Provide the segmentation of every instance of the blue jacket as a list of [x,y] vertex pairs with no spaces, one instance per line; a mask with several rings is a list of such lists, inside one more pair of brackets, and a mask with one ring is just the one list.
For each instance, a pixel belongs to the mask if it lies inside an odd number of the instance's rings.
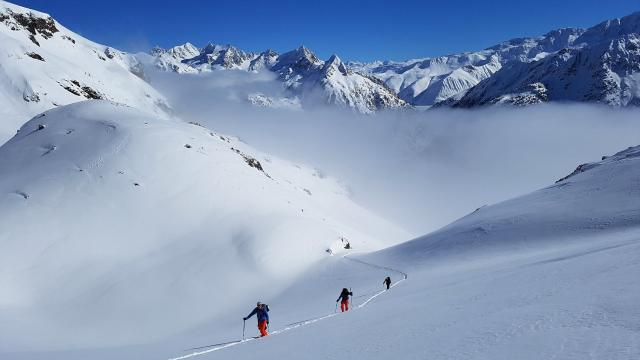
[[263,321],[269,321],[269,317],[268,312],[269,310],[268,305],[265,305],[265,308],[263,309],[256,307],[245,319],[245,320],[250,318],[255,314],[257,314],[257,318],[258,322]]

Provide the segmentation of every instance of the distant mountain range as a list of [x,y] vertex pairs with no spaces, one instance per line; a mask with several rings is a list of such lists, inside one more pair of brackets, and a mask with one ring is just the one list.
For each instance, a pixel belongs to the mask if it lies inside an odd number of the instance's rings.
[[[154,64],[158,69],[188,74],[232,69],[256,72],[261,71],[272,71],[288,92],[292,104],[308,104],[321,103],[334,104],[355,109],[363,113],[369,113],[384,109],[407,107],[407,103],[398,97],[396,93],[378,78],[372,75],[355,71],[342,62],[338,56],[334,55],[327,61],[320,60],[316,55],[304,46],[282,54],[277,53],[270,49],[258,54],[244,51],[230,45],[209,44],[200,49],[189,43],[164,50],[158,46],[151,50],[150,54],[155,57]],[[247,99],[256,105],[256,98],[269,98],[261,94],[254,94]],[[277,103],[273,99],[269,99],[268,103]],[[264,102],[259,103],[264,106]]]
[[5,139],[27,118],[50,108],[86,99],[106,99],[148,110],[162,116],[171,116],[171,104],[146,80],[145,67],[150,65],[162,71],[184,74],[213,73],[220,71],[270,72],[282,85],[283,92],[276,95],[257,92],[246,94],[247,103],[261,107],[305,108],[319,104],[334,105],[363,113],[373,113],[381,110],[440,107],[458,107],[469,108],[494,104],[527,105],[546,102],[586,102],[620,106],[640,105],[640,11],[619,19],[609,20],[588,29],[567,28],[555,30],[538,37],[513,39],[480,51],[399,62],[392,61],[364,63],[343,61],[335,54],[325,61],[303,46],[281,54],[269,49],[260,53],[247,52],[230,45],[208,44],[201,48],[188,43],[168,49],[154,48],[147,54],[130,54],[91,41],[65,28],[49,15],[0,1],[0,113],[5,120],[0,125],[0,138]]
[[540,37],[512,39],[480,51],[399,62],[391,61],[376,61],[369,63],[352,62],[344,63],[335,55],[325,62],[319,59],[309,50],[303,47],[280,55],[271,50],[258,54],[248,53],[229,45],[223,46],[211,44],[199,49],[189,43],[166,50],[158,48],[152,50],[158,68],[183,73],[193,73],[229,69],[251,71],[270,70],[275,72],[293,96],[305,96],[317,88],[322,89],[327,102],[340,104],[365,112],[410,105],[418,107],[446,106],[459,107],[473,107],[491,104],[525,105],[554,101],[594,102],[615,106],[637,105],[640,98],[639,74],[640,62],[640,11],[622,18],[606,21],[588,29],[566,28],[554,30]]

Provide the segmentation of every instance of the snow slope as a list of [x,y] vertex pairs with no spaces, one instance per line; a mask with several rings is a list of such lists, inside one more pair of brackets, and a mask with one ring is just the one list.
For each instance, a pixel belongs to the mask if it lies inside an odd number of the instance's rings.
[[22,124],[34,115],[54,107],[88,99],[105,99],[127,104],[154,113],[159,116],[166,116],[169,108],[164,97],[143,80],[142,67],[134,57],[112,48],[92,42],[67,29],[48,15],[8,3],[0,0],[0,144],[9,139]]
[[[637,305],[640,300],[640,168],[640,146],[621,152],[600,162],[582,165],[570,176],[551,186],[505,202],[481,208],[436,232],[376,253],[349,258],[333,259],[308,273],[306,277],[271,302],[273,330],[283,330],[269,338],[212,348],[210,352],[191,351],[171,353],[167,358],[173,358],[181,354],[193,355],[189,359],[252,359],[275,358],[316,359],[339,358],[378,359],[400,358],[405,359],[637,359],[640,355],[640,312]],[[353,287],[356,305],[367,304],[347,314],[331,316],[334,297],[342,286]],[[396,283],[404,277],[395,269],[408,273],[408,279],[387,292],[378,293],[384,275],[390,275]],[[291,317],[314,320],[303,322],[302,326],[287,324]],[[276,325],[279,316],[287,319]]]
[[[374,253],[355,253],[325,258],[295,277],[292,283],[275,292],[258,292],[244,296],[221,317],[204,320],[200,326],[158,342],[123,348],[96,348],[73,351],[8,353],[10,359],[256,359],[273,358],[322,359],[335,358],[380,359],[398,358],[407,359],[637,359],[640,355],[640,312],[637,305],[640,300],[640,164],[640,147],[633,147],[594,163],[580,165],[575,171],[551,186],[505,202],[481,208],[436,232]],[[255,298],[271,305],[271,337],[198,349],[191,348],[233,341],[242,338],[242,317],[251,310]],[[341,287],[350,287],[354,293],[351,312],[335,315],[335,301]],[[381,291],[384,276],[391,276],[395,285],[389,292]],[[246,323],[247,336],[253,336],[257,331],[253,318]]]
[[298,274],[329,255],[327,249],[339,254],[347,240],[355,250],[377,249],[406,238],[406,233],[353,203],[343,186],[311,169],[262,154],[235,139],[218,134],[197,125],[159,118],[123,105],[94,100],[51,109],[26,123],[15,137],[0,148],[0,257],[0,353],[141,344],[171,337],[238,309],[238,302],[246,297],[273,296],[297,278]]

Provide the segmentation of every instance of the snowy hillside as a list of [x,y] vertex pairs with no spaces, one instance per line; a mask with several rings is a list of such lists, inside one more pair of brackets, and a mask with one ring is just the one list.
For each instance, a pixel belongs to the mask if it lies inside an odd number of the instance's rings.
[[[173,352],[172,359],[254,359],[275,358],[318,359],[337,358],[372,359],[551,359],[637,359],[640,355],[640,315],[637,304],[640,299],[640,198],[640,147],[628,149],[597,163],[582,165],[570,176],[549,187],[515,199],[482,208],[434,233],[372,254],[327,260],[325,266],[315,268],[282,295],[271,301],[273,335],[268,338],[215,346],[203,349]],[[336,291],[343,286],[352,287],[355,309],[345,314],[334,314],[332,307]],[[381,289],[383,276],[391,276],[396,286],[386,292]],[[231,328],[225,337],[216,335],[218,339],[238,337],[238,330]],[[216,342],[193,336],[191,345]]]
[[347,241],[357,251],[377,249],[403,240],[408,234],[353,203],[341,185],[311,169],[262,154],[237,140],[192,124],[158,119],[134,109],[104,101],[88,101],[52,109],[26,123],[15,137],[0,148],[0,270],[0,309],[0,353],[12,351],[64,349],[135,344],[162,339],[224,316],[247,297],[276,295],[307,268],[333,253],[343,252]]
[[11,4],[0,0],[0,118],[0,143],[6,141],[23,123],[36,114],[53,107],[89,99],[105,99],[131,105],[165,117],[169,107],[163,97],[143,80],[144,75],[141,66],[135,58],[112,48],[94,43],[68,30],[48,15]]
[[[328,61],[322,61],[308,49],[303,46],[282,54],[267,50],[259,54],[248,53],[229,45],[224,46],[209,44],[196,53],[189,43],[166,50],[155,48],[151,51],[153,65],[160,70],[181,73],[199,73],[233,69],[253,72],[272,71],[288,93],[288,99],[274,99],[264,95],[265,101],[255,102],[255,95],[248,99],[251,103],[266,107],[270,104],[299,103],[309,108],[321,104],[331,104],[356,110],[362,113],[371,113],[379,110],[401,108],[408,105],[397,97],[395,93],[377,78],[352,71],[334,54]],[[147,62],[142,55],[141,60]]]

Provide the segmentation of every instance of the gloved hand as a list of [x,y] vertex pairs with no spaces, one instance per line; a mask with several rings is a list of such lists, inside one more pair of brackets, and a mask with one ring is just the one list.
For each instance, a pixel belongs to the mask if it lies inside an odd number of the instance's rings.
[[243,321],[246,321],[248,319],[245,317],[243,317]]

